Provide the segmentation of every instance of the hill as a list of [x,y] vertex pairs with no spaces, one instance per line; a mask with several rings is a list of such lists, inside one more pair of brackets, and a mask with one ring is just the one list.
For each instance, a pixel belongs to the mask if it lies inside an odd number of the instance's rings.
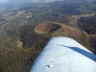
[[[95,53],[96,53],[96,44],[95,46],[96,37],[95,32],[96,34],[95,23],[95,10],[95,1],[94,4],[94,8],[93,6],[93,2],[89,3],[87,1],[86,5],[87,4],[86,6],[84,4],[80,2],[78,3],[64,3],[64,1],[55,1],[57,2],[45,3],[37,3],[31,4],[33,3],[20,4],[20,6],[16,4],[15,7],[11,5],[6,5],[9,6],[2,10],[0,10],[0,71],[3,72],[29,72],[33,62],[34,62],[35,59],[39,54],[47,43],[51,37],[61,36],[65,36],[73,38]],[[90,9],[87,9],[86,7],[88,5]],[[84,13],[82,9],[83,9],[85,10]],[[88,10],[92,11],[90,12],[86,10]],[[67,0],[69,1],[71,0]]]

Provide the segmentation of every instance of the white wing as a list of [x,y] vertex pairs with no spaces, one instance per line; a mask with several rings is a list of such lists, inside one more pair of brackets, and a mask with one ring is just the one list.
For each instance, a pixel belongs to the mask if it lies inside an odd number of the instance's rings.
[[32,68],[31,72],[96,72],[96,62],[95,62],[91,60],[85,56],[74,51],[63,46],[66,45],[64,46],[78,47],[91,53],[92,52],[88,50],[84,47],[74,40],[70,38],[64,37],[54,37],[56,38],[52,38],[42,52],[35,62]]

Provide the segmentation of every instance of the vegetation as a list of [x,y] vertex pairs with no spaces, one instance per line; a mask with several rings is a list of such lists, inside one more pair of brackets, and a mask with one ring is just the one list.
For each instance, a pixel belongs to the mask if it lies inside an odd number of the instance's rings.
[[96,19],[95,21],[96,17],[96,16],[89,16],[87,17],[81,17],[78,21],[78,26],[83,30],[90,34],[96,34]]
[[95,19],[96,19],[95,13],[96,9],[96,5],[95,7],[96,2],[86,3],[86,4],[81,3],[73,4],[75,3],[69,4],[64,4],[64,2],[52,2],[54,3],[38,4],[29,4],[21,6],[17,8],[16,7],[14,8],[10,6],[5,10],[0,11],[0,72],[29,72],[31,66],[35,59],[39,54],[42,50],[48,41],[51,37],[60,36],[65,36],[73,38],[82,44],[95,53],[96,53],[96,41],[96,37],[95,32],[96,34],[96,29],[95,25],[96,23]]

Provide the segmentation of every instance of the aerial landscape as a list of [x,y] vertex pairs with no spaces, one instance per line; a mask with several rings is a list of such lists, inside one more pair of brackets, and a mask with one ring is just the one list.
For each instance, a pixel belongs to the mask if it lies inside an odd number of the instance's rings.
[[96,1],[94,0],[6,0],[2,1],[2,0],[0,2],[0,72],[30,72],[30,71],[32,64],[36,58],[42,50],[47,43],[48,41],[51,37],[55,37],[62,36],[69,37],[73,38],[86,47],[90,50],[92,50],[95,54],[96,52]]

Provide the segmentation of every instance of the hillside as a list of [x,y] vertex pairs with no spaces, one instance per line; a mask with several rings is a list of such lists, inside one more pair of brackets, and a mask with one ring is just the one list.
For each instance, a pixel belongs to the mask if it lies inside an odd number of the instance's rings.
[[[14,4],[12,5],[8,4],[6,8],[5,6],[4,9],[0,10],[0,72],[29,72],[33,62],[42,50],[47,43],[51,37],[64,36],[70,37],[73,38],[95,53],[96,53],[96,28],[95,26],[96,22],[95,17],[96,19],[96,13],[95,15],[96,8],[95,6],[96,2],[91,2],[89,3],[87,2],[85,7],[85,4],[80,2],[76,0],[73,0],[78,2],[80,3],[64,3],[64,1],[60,1],[44,3],[28,3],[20,5],[20,6],[16,4],[15,6]],[[86,7],[89,6],[88,8]],[[69,1],[71,0],[67,0]],[[89,1],[91,0],[87,0]],[[94,4],[94,8],[93,6]]]

